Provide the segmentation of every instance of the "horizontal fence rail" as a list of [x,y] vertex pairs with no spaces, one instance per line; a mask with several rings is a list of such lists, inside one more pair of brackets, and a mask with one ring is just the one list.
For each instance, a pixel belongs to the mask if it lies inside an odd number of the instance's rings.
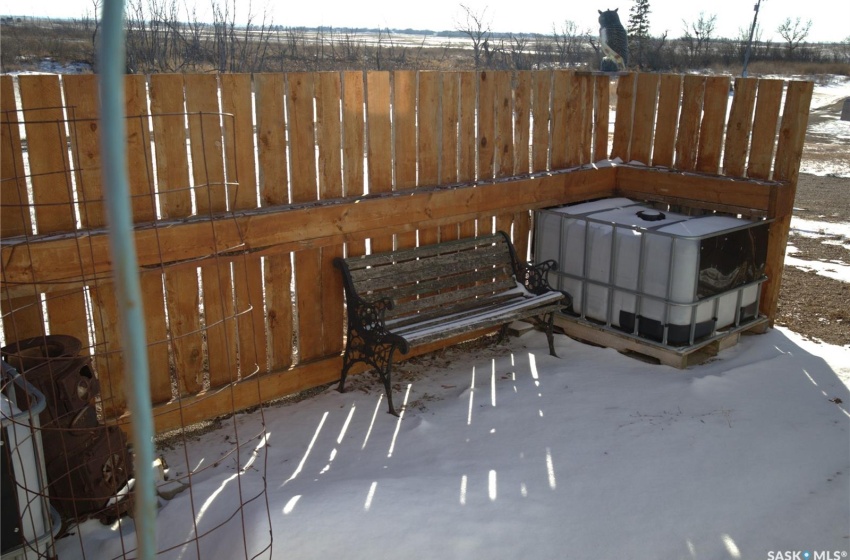
[[[555,70],[511,72],[347,72],[260,74],[134,75],[126,77],[127,153],[146,319],[152,390],[158,429],[168,429],[331,381],[339,375],[344,313],[341,278],[331,264],[335,257],[411,247],[501,230],[510,232],[520,255],[529,255],[532,209],[623,193],[696,202],[717,209],[772,217],[773,272],[780,271],[811,96],[811,83],[764,79],[646,74],[608,75]],[[101,382],[103,413],[107,419],[124,415],[123,364],[104,212],[96,76],[0,75],[2,286],[2,344],[44,334],[67,334],[83,340]],[[764,290],[773,311],[779,283]]]

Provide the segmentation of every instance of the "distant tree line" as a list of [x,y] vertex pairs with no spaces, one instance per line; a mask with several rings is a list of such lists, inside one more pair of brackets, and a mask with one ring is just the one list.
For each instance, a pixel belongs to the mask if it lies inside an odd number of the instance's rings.
[[[287,27],[274,23],[267,14],[249,14],[246,22],[236,23],[236,0],[211,0],[212,21],[201,21],[194,9],[187,8],[184,0],[126,0],[127,73],[306,71],[372,69],[378,70],[411,69],[460,70],[477,69],[520,70],[551,68],[598,69],[601,56],[597,30],[583,29],[570,19],[553,25],[551,34],[498,33],[492,32],[486,8],[477,11],[462,3],[453,30],[436,32],[411,30]],[[653,37],[649,32],[650,0],[634,0],[626,24],[629,34],[631,68],[647,71],[681,71],[714,67],[732,69],[742,64],[751,29],[742,29],[736,38],[720,38],[715,35],[716,16],[702,13],[695,21],[682,21],[682,31],[675,37],[669,32]],[[96,67],[96,47],[99,35],[98,16],[102,0],[91,0],[91,9],[81,18],[68,21],[27,18],[3,18],[0,36],[0,64],[4,73],[44,58],[86,62]],[[750,60],[755,62],[832,64],[837,66],[826,73],[850,73],[850,38],[838,44],[807,44],[811,23],[789,18],[776,30],[783,41],[762,41],[762,29],[755,25]]]

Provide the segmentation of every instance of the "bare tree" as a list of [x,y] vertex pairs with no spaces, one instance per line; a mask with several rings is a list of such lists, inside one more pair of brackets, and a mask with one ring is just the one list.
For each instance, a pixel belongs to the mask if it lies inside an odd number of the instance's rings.
[[793,22],[789,16],[777,28],[777,33],[782,37],[785,42],[788,58],[792,57],[795,50],[807,37],[810,31],[812,24],[812,20],[802,23],[799,16]]
[[[91,0],[91,4],[93,13],[93,20],[91,32],[91,43],[93,51],[93,56],[95,71],[97,68],[98,39],[98,35],[100,28],[100,18],[99,16],[102,3],[102,0]],[[87,10],[86,17],[86,28],[89,29],[88,23],[89,21],[89,15]]]
[[509,47],[510,53],[510,57],[513,68],[520,70],[530,69],[531,65],[528,56],[525,51],[528,47],[529,39],[526,35],[522,34],[515,35],[510,33],[510,43]]
[[713,36],[716,25],[716,15],[705,16],[704,12],[700,12],[699,17],[696,22],[688,22],[683,19],[683,33],[682,40],[686,47],[691,63],[699,63],[700,59],[704,58],[707,53],[707,47]]
[[128,0],[125,10],[127,21],[126,47],[128,72],[174,72],[182,69],[183,59],[180,46],[178,8],[176,0],[150,0],[145,4],[140,0]]
[[590,35],[590,30],[580,30],[578,26],[574,21],[566,20],[561,27],[560,34],[557,28],[553,24],[553,37],[555,52],[557,56],[559,66],[563,67],[568,66],[572,63],[577,61],[583,38]]
[[467,5],[461,4],[462,13],[463,20],[456,20],[456,30],[468,36],[472,42],[475,68],[480,68],[482,50],[486,49],[489,50],[489,40],[491,36],[490,23],[485,20],[487,8],[486,6],[479,12],[475,12]]

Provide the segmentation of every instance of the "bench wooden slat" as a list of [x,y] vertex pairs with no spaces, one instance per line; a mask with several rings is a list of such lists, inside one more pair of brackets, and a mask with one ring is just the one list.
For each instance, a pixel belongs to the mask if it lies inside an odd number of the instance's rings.
[[387,312],[386,316],[387,320],[393,319],[410,315],[415,319],[430,311],[438,315],[445,315],[455,309],[481,307],[490,304],[487,302],[497,302],[524,296],[514,294],[509,291],[516,286],[516,281],[511,283],[503,282],[498,284],[494,283],[476,285],[461,289],[397,303],[395,308]]
[[513,271],[509,269],[509,265],[503,265],[498,268],[482,269],[476,269],[469,271],[460,271],[442,270],[440,274],[426,277],[422,275],[405,275],[391,279],[381,279],[358,286],[358,292],[368,301],[373,301],[381,297],[388,296],[400,300],[413,294],[422,296],[432,292],[443,291],[481,283],[508,282],[507,288],[513,287],[515,283]]
[[431,245],[423,246],[411,249],[378,253],[345,259],[351,273],[367,266],[372,266],[416,259],[429,258],[435,255],[495,245],[505,245],[505,238],[498,234],[487,235],[487,236],[467,238]]
[[469,317],[490,313],[501,308],[507,309],[514,306],[539,305],[540,301],[533,298],[526,297],[521,293],[515,290],[510,292],[470,301],[447,308],[427,311],[413,315],[408,315],[387,319],[386,324],[387,328],[406,338],[409,331],[424,327],[428,327],[432,325],[440,325],[448,328],[453,321],[462,321]]
[[454,252],[411,260],[407,260],[375,266],[351,272],[351,277],[358,290],[371,289],[373,284],[382,282],[391,282],[401,279],[401,283],[418,281],[454,273],[482,268],[491,268],[497,264],[511,264],[510,255],[504,246],[500,248],[490,247],[460,252]]
[[412,345],[419,346],[431,343],[443,339],[460,335],[477,330],[548,313],[553,313],[559,310],[562,306],[557,304],[544,307],[537,306],[518,309],[509,313],[505,312],[495,316],[471,316],[465,321],[459,321],[444,328],[423,330],[409,333],[405,335]]
[[[399,316],[430,307],[450,307],[458,303],[478,298],[489,297],[495,294],[501,293],[516,287],[516,282],[513,276],[483,282],[463,284],[448,284],[440,290],[434,290],[430,288],[423,288],[419,294],[415,292],[416,288],[421,288],[421,284],[408,286],[405,294],[401,294],[402,290],[397,290],[392,298],[396,304],[395,308],[388,312],[388,317]],[[447,282],[451,279],[442,279]],[[435,286],[439,283],[435,281]]]

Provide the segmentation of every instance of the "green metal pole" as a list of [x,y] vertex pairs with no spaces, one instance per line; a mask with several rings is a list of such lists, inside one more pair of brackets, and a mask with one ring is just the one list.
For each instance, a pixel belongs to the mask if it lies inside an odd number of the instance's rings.
[[155,525],[157,504],[152,466],[153,460],[153,423],[146,342],[146,335],[129,194],[126,152],[126,129],[124,107],[125,34],[124,29],[123,0],[103,0],[102,33],[99,54],[100,81],[101,147],[110,244],[122,336],[122,348],[128,365],[125,375],[125,386],[132,423],[135,481],[134,493],[135,505],[134,519],[137,541],[137,559],[152,560],[156,553]]

